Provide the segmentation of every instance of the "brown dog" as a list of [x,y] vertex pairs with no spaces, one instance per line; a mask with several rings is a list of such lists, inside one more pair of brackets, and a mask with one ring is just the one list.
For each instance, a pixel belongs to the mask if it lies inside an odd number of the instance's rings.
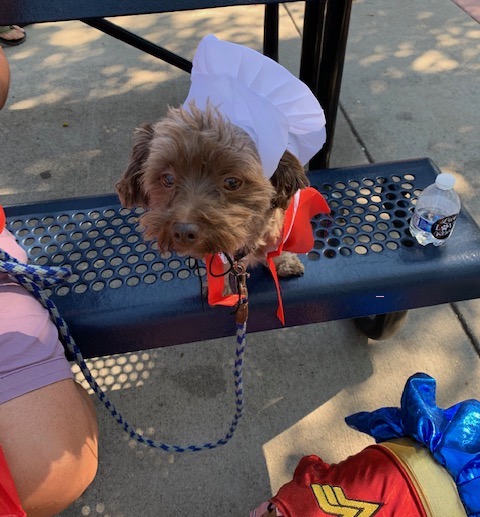
[[[116,187],[122,204],[127,207],[138,206],[147,209],[140,219],[147,239],[156,239],[161,251],[174,251],[197,258],[204,258],[206,254],[224,253],[233,257],[242,256],[247,267],[264,262],[267,252],[276,248],[281,237],[285,210],[296,191],[309,185],[303,166],[289,151],[285,152],[273,177],[269,180],[265,177],[255,144],[244,130],[231,123],[216,109],[209,104],[203,111],[191,104],[188,111],[183,108],[170,108],[164,118],[154,125],[146,124],[136,130],[130,164]],[[305,267],[294,253],[284,252],[275,259],[279,276],[302,275]]]

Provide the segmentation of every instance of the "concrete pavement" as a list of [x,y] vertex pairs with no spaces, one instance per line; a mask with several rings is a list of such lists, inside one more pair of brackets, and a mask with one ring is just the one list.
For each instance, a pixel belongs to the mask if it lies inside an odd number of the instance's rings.
[[[211,451],[179,455],[163,453],[132,442],[99,404],[100,466],[96,481],[76,503],[62,513],[62,517],[181,517],[193,514],[244,516],[290,478],[301,455],[314,453],[333,463],[371,443],[371,439],[347,428],[342,419],[352,412],[397,404],[406,378],[420,370],[437,378],[439,404],[446,406],[466,398],[479,398],[480,302],[474,301],[410,311],[406,327],[391,340],[375,344],[357,332],[350,320],[248,335],[245,371],[246,411],[235,436],[227,446]],[[188,75],[77,22],[29,26],[26,44],[5,50],[12,69],[11,96],[0,116],[0,148],[2,168],[0,202],[4,204],[110,192],[128,160],[132,131],[137,124],[161,117],[167,104],[177,105],[185,98],[189,83]],[[429,156],[444,170],[456,173],[461,199],[480,223],[479,182],[479,132],[480,30],[478,22],[450,0],[403,1],[356,0],[353,7],[332,164],[338,166]],[[91,360],[92,370],[122,412],[149,437],[171,443],[186,444],[215,440],[224,435],[234,414],[232,368],[234,343],[232,338]],[[116,21],[191,59],[199,39],[208,33],[261,49],[263,8],[254,6],[123,18]],[[288,4],[281,9],[281,62],[294,72],[298,72],[302,5]]]

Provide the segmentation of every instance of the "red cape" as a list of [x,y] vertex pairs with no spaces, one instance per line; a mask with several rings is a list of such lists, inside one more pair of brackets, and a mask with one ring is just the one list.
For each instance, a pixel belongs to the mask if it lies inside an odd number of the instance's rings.
[[0,204],[0,233],[2,232],[5,227],[6,223],[6,219],[4,211],[2,206]]
[[0,446],[0,517],[25,517],[27,515],[21,506],[20,500],[13,480],[10,473],[6,460]]

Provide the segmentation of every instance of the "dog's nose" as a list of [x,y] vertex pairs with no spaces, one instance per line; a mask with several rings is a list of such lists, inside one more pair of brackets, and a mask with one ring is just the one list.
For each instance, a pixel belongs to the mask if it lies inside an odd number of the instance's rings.
[[173,226],[173,234],[174,240],[178,243],[189,245],[195,244],[197,240],[199,233],[199,228],[196,224],[192,223],[175,223]]

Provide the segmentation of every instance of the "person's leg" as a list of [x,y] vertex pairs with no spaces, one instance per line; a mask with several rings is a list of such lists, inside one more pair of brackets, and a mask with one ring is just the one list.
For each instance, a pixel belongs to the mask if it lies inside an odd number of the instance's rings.
[[[3,49],[0,44],[0,109],[2,109],[6,102],[8,94],[10,81],[10,71],[9,64],[4,53]],[[0,221],[0,233],[3,228]],[[0,207],[0,211],[2,210]]]
[[[97,452],[98,430],[94,406],[85,390],[74,381],[70,366],[58,337],[58,332],[48,313],[34,297],[5,273],[0,274],[0,443],[22,504],[29,517],[49,517],[55,515],[78,498],[94,478],[98,465]],[[24,263],[27,259],[26,253],[7,230],[0,233],[0,248]]]
[[85,390],[71,379],[66,379],[25,394],[0,405],[0,442],[23,506],[29,517],[47,517],[54,516],[75,501],[91,483],[95,476],[98,463],[98,430],[94,407]]

